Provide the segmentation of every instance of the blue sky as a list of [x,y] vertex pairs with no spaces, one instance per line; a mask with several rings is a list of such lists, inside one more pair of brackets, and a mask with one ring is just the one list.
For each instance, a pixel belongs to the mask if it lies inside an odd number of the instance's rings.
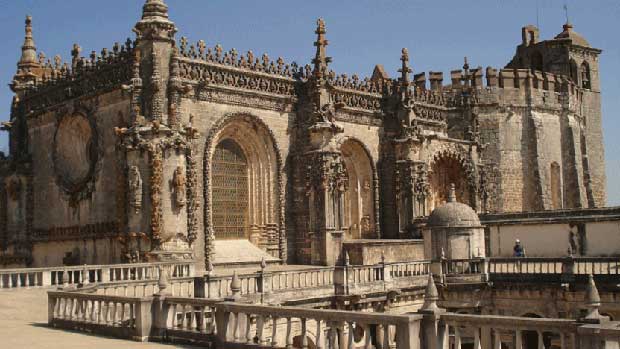
[[[447,72],[462,66],[463,56],[468,56],[471,65],[502,67],[509,61],[521,39],[520,27],[538,22],[543,40],[559,33],[565,20],[564,3],[568,4],[570,19],[576,30],[587,38],[592,45],[603,50],[600,62],[603,106],[603,122],[608,182],[608,205],[620,205],[620,59],[620,0],[479,0],[472,1],[442,0],[343,0],[335,1],[317,0],[309,1],[287,0],[260,1],[242,0],[167,0],[172,20],[176,22],[180,35],[187,36],[192,43],[202,38],[211,46],[220,43],[226,49],[235,48],[242,52],[252,49],[256,56],[265,52],[272,57],[282,56],[286,61],[309,62],[313,54],[315,18],[322,17],[326,20],[329,40],[328,54],[333,57],[332,68],[340,73],[370,75],[375,64],[381,63],[393,77],[397,72],[401,47],[408,47],[415,72],[434,70]],[[8,119],[12,94],[7,86],[13,75],[23,39],[23,24],[26,13],[33,16],[36,45],[50,57],[59,54],[68,60],[72,43],[80,43],[84,53],[112,46],[115,41],[123,41],[132,35],[131,29],[140,16],[143,0],[0,0],[0,30],[3,48],[0,52],[0,81],[5,87],[0,94],[0,119]],[[6,149],[6,133],[0,136],[0,147]]]

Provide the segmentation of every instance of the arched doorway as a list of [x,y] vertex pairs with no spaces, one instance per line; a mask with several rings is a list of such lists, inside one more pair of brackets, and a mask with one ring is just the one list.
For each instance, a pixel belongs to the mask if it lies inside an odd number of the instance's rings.
[[273,136],[261,121],[249,115],[237,115],[227,119],[218,127],[208,143],[205,157],[207,174],[205,178],[205,199],[206,205],[205,226],[211,229],[216,240],[249,240],[256,245],[265,249],[273,255],[277,257],[280,241],[279,232],[281,223],[280,206],[280,160]]
[[376,238],[375,222],[374,191],[374,179],[372,161],[368,153],[364,147],[359,141],[352,139],[346,139],[341,146],[341,151],[345,165],[349,182],[345,194],[345,229],[346,237],[350,239],[361,239]]
[[428,204],[429,214],[435,208],[441,206],[447,202],[449,191],[451,184],[455,185],[456,198],[458,202],[470,204],[470,194],[468,181],[463,160],[452,154],[448,153],[441,153],[434,157],[429,175],[429,179],[431,191]]

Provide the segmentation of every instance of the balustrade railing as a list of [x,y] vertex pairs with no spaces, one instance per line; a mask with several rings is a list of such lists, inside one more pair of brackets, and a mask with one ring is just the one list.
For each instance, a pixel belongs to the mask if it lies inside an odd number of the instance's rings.
[[290,290],[321,287],[328,287],[334,285],[334,274],[335,268],[331,267],[327,267],[323,268],[316,268],[293,271],[287,271],[271,273],[270,276],[271,279],[270,286],[271,291]]
[[450,347],[460,349],[468,343],[473,343],[473,348],[501,348],[508,347],[516,349],[530,348],[525,344],[535,340],[537,349],[555,348],[567,349],[579,348],[576,337],[578,324],[575,320],[565,319],[531,318],[485,315],[442,314],[441,319],[448,328]]
[[[129,280],[131,281],[103,283],[95,285],[94,292],[103,295],[131,297],[149,297],[161,291],[157,280]],[[167,291],[171,294],[178,297],[194,297],[194,277],[184,277],[182,278],[174,278],[169,281],[169,285],[167,287]]]
[[480,274],[484,272],[484,267],[485,260],[482,258],[476,258],[474,259],[457,259],[443,260],[443,271],[445,274],[452,275]]
[[620,257],[576,257],[554,258],[527,257],[525,258],[491,258],[488,261],[490,274],[556,274],[593,275],[620,275]]
[[391,315],[370,313],[330,310],[307,309],[295,307],[279,307],[251,305],[227,302],[214,304],[217,322],[216,334],[218,343],[234,343],[238,347],[253,347],[290,348],[296,347],[307,348],[312,344],[316,349],[335,348],[419,348],[420,315]]
[[144,340],[148,338],[151,327],[151,314],[152,298],[123,297],[71,292],[65,292],[49,291],[48,296],[48,324],[55,326],[94,331],[119,337],[140,340]]
[[133,264],[99,265],[68,266],[41,268],[0,269],[0,289],[14,288],[45,287],[64,285],[74,285],[86,282],[94,283],[117,282],[135,280],[157,280],[159,277],[159,267],[171,268],[171,277],[176,278],[189,277],[194,276],[194,266],[193,262],[175,263],[147,263]]

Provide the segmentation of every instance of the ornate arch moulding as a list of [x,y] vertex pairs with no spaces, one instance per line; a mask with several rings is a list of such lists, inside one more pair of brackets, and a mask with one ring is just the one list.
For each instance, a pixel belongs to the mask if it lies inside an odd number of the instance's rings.
[[225,115],[215,122],[208,133],[206,140],[203,161],[203,170],[204,220],[205,244],[205,261],[206,265],[212,262],[214,251],[213,242],[215,238],[215,233],[213,229],[212,213],[211,170],[211,162],[219,137],[224,129],[233,122],[238,121],[249,124],[255,130],[263,130],[267,135],[272,145],[276,163],[276,178],[275,186],[278,208],[274,211],[277,216],[279,227],[278,237],[279,243],[279,258],[285,262],[287,258],[286,243],[285,214],[285,205],[284,180],[283,176],[284,170],[284,163],[282,159],[282,153],[275,136],[272,130],[258,117],[248,113],[232,113]]

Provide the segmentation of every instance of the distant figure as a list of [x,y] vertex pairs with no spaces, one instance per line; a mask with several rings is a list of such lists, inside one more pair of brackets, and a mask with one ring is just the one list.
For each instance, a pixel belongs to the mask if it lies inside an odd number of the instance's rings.
[[521,244],[519,239],[516,239],[514,248],[513,249],[514,253],[514,257],[525,257],[525,251],[522,245]]

